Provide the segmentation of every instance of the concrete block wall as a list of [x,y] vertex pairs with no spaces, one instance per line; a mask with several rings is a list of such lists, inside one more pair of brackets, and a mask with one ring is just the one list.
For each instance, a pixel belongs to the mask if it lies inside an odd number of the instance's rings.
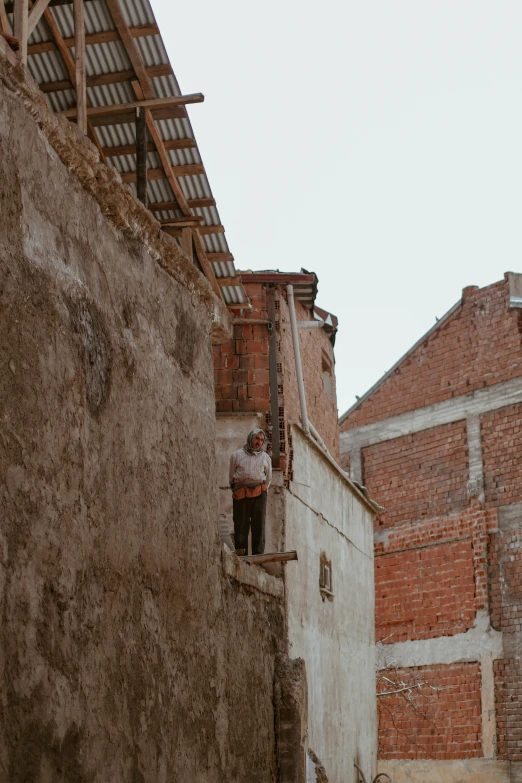
[[[380,769],[392,774],[396,783],[421,775],[425,783],[448,779],[518,781],[522,775],[522,563],[522,462],[520,455],[520,433],[522,425],[522,380],[521,313],[514,298],[521,276],[507,273],[503,280],[485,288],[467,287],[458,306],[420,341],[341,421],[341,461],[386,509],[375,522],[376,628],[380,662],[412,677],[420,671],[437,695],[421,692],[413,708],[398,695],[380,701]],[[429,708],[423,712],[423,698],[429,700]]]

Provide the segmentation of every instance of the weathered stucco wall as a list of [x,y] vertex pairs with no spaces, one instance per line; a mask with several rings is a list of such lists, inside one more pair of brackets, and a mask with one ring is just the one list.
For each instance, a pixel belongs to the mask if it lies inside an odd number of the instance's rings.
[[[324,767],[330,783],[344,783],[355,780],[354,761],[359,764],[368,779],[375,774],[377,728],[375,694],[373,546],[373,527],[372,514],[321,452],[305,438],[299,427],[292,425],[294,477],[286,494],[285,532],[287,549],[298,549],[299,563],[287,565],[285,578],[287,598],[289,649],[291,657],[302,657],[306,663],[308,687],[308,745]],[[332,565],[333,598],[322,595],[319,588],[320,557],[323,551]]]
[[[75,134],[59,124],[60,142],[53,148],[40,128],[56,119],[47,116],[43,99],[30,116],[21,99],[5,86],[5,66],[0,62],[0,606],[0,781],[12,783],[139,781],[153,783],[180,780],[197,783],[275,780],[273,679],[278,640],[283,637],[282,599],[242,584],[224,573],[218,534],[214,440],[215,424],[210,336],[215,310],[200,292],[187,261],[166,241],[173,273],[165,272],[164,256],[152,257],[144,245],[115,229],[112,214],[105,218],[95,191],[105,172],[91,161],[89,194],[78,177],[62,164]],[[112,177],[109,192],[123,221],[128,191]],[[193,280],[191,291],[178,280]]]

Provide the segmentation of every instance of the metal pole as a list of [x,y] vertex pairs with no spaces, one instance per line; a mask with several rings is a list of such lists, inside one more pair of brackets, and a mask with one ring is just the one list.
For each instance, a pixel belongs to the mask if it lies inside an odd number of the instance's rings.
[[303,375],[300,351],[294,297],[293,285],[287,284],[287,293],[289,309],[291,329],[295,360],[296,371],[301,411],[301,419],[304,432],[308,435],[310,431],[306,403]]
[[279,414],[278,383],[277,372],[277,334],[275,328],[275,287],[269,287],[267,291],[267,311],[269,322],[268,321],[269,365],[270,407],[271,411],[272,429],[272,466],[276,469],[280,469],[280,447]]

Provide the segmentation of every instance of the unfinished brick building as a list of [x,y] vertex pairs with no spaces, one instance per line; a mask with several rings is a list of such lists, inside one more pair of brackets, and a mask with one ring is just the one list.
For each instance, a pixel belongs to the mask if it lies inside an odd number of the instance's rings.
[[412,709],[398,693],[380,700],[380,769],[391,773],[395,781],[502,783],[522,780],[522,461],[520,443],[522,424],[522,275],[507,273],[500,282],[479,290],[475,285],[464,289],[461,300],[340,419],[342,461],[352,478],[362,482],[387,510],[375,520],[376,625],[382,666],[392,665],[401,681],[423,681],[441,690],[420,689]]

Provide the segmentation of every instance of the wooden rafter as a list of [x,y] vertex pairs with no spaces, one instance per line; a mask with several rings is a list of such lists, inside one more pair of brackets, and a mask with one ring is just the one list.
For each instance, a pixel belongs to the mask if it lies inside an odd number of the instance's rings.
[[[86,45],[104,43],[121,40],[117,30],[109,30],[86,35]],[[153,36],[159,34],[159,30],[156,24],[129,28],[132,38]],[[56,44],[52,41],[29,45],[28,50],[28,55],[37,54],[58,49]],[[66,48],[74,48],[74,37],[63,38]]]
[[28,48],[28,14],[29,4],[28,0],[16,0],[14,7],[14,37],[18,40],[20,47],[19,55],[21,62],[25,65],[27,64]]
[[201,222],[205,219],[200,216],[194,216],[190,217],[175,217],[171,218],[163,219],[159,221],[162,226],[176,226],[181,227],[194,226],[198,226],[200,222]]
[[88,111],[87,106],[86,81],[85,52],[85,33],[83,0],[74,0],[73,5],[74,24],[75,34],[75,69],[76,91],[76,104],[77,124],[82,133],[86,136],[88,131],[87,122]]
[[[131,35],[127,24],[117,0],[106,0],[114,22],[138,78],[139,85],[133,84],[138,99],[150,99],[155,97],[153,85],[147,74],[139,49]],[[147,125],[152,140],[156,147],[164,170],[180,210],[185,216],[192,216],[191,209],[178,182],[162,138],[149,109],[147,109]],[[199,262],[215,293],[222,298],[220,289],[216,282],[212,267],[206,255],[202,239],[197,229],[192,229],[193,244],[197,254]]]
[[[168,211],[179,210],[179,204],[175,201],[168,201],[164,202],[156,202],[149,204],[149,210],[158,212],[159,211]],[[199,199],[189,199],[187,203],[188,203],[191,209],[217,206],[214,198],[201,198]]]
[[[184,164],[186,165],[175,166],[171,166],[171,170],[175,177],[192,176],[196,174],[204,173],[204,167],[200,164]],[[147,173],[147,178],[151,180],[165,179],[165,172],[163,168],[156,168],[154,169],[149,169]],[[131,183],[136,181],[136,176],[135,172],[126,172],[121,174],[122,182]]]
[[10,34],[10,30],[7,15],[4,4],[3,0],[0,0],[0,31],[9,35]]
[[[122,124],[134,124],[135,112],[131,110],[128,112],[119,112],[118,114],[97,116],[91,118],[93,127]],[[149,110],[154,120],[171,119],[181,119],[187,117],[186,109],[182,106],[175,106]]]
[[210,262],[227,262],[235,260],[233,256],[230,252],[208,252],[207,255]]
[[[76,72],[75,63],[69,50],[65,45],[64,40],[52,13],[48,7],[44,12],[43,16],[63,60],[69,74],[69,78],[76,89]],[[107,166],[107,162],[101,146],[97,138],[91,122],[87,119],[87,128],[89,136],[98,149],[100,154],[100,158]]]
[[[136,147],[133,143],[129,145],[125,145],[110,147],[105,147],[104,150],[106,157],[116,157],[136,154]],[[164,145],[167,150],[175,150],[191,148],[195,148],[196,146],[195,140],[190,138],[184,138],[182,139],[177,139],[164,141]],[[157,147],[150,141],[147,145],[147,152],[155,152]]]
[[[202,103],[205,97],[200,93],[182,96],[174,96],[166,98],[156,98],[145,100],[141,100],[119,104],[112,104],[88,108],[87,113],[88,117],[97,117],[107,115],[115,115],[133,110],[139,107],[146,109],[157,109],[174,106],[183,106],[187,104]],[[63,111],[62,115],[70,119],[76,117],[76,107]]]
[[49,5],[50,0],[36,0],[36,2],[34,3],[28,18],[28,38],[29,38],[48,5]]
[[[88,87],[94,87],[125,82],[131,80],[135,76],[134,72],[130,70],[108,73],[92,76],[87,76],[86,82]],[[67,79],[58,81],[39,84],[42,93],[50,93],[73,89],[72,83]],[[172,69],[170,65],[166,64],[147,67],[147,72],[151,78],[168,75],[172,74]]]

